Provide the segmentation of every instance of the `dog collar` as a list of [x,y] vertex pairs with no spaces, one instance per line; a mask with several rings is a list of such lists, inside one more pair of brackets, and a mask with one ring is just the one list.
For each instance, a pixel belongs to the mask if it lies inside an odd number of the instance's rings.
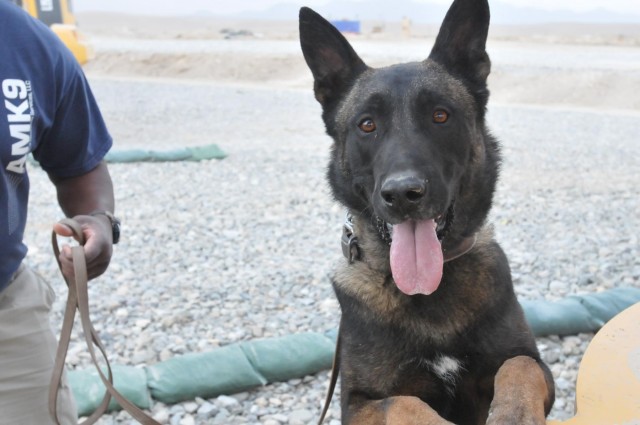
[[[354,232],[353,217],[349,211],[346,216],[341,239],[342,250],[345,257],[352,263],[361,259],[361,252],[357,237]],[[443,249],[443,258],[444,262],[452,261],[464,255],[473,249],[477,241],[477,233],[474,234],[462,240],[459,244],[452,248]],[[376,227],[381,238],[386,244],[391,244],[391,226],[380,218],[376,216]]]
[[345,222],[343,226],[343,230],[341,240],[342,250],[344,255],[349,261],[349,263],[353,263],[355,261],[361,259],[360,250],[357,236],[355,236],[353,224],[353,218],[351,214],[347,213],[345,218]]

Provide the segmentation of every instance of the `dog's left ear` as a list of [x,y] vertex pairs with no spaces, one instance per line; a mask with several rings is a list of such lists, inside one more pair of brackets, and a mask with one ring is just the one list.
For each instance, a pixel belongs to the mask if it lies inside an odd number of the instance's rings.
[[488,0],[455,0],[448,11],[442,24],[429,58],[441,64],[453,74],[464,79],[476,88],[486,87],[486,80],[490,72],[490,61],[485,49],[489,26],[490,16]]
[[299,14],[299,26],[301,47],[306,61],[312,72],[315,82],[314,86],[316,99],[325,107],[338,98],[339,94],[345,92],[345,90],[366,67],[364,63],[359,57],[345,38],[333,25],[311,9],[303,6]]

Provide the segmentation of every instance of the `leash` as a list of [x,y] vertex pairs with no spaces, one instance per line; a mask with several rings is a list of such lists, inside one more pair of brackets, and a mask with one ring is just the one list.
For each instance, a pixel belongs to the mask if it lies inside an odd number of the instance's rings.
[[[89,310],[88,293],[88,278],[84,250],[82,246],[85,242],[81,227],[74,219],[64,219],[59,222],[69,227],[80,244],[71,248],[75,275],[75,279],[68,279],[63,275],[68,288],[68,295],[60,338],[57,350],[52,377],[49,389],[49,412],[55,423],[60,424],[57,414],[57,405],[58,389],[61,382],[75,317],[76,309],[78,310],[87,347],[97,371],[106,389],[103,399],[96,409],[81,425],[92,425],[106,412],[112,397],[135,419],[143,425],[161,425],[118,392],[113,385],[113,374],[103,345],[91,322]],[[56,260],[61,271],[62,267],[59,258],[60,251],[57,241],[57,234],[52,231],[52,245]],[[104,374],[100,366],[94,349],[94,345],[98,348],[106,365],[108,376]]]
[[[354,232],[353,217],[348,213],[343,228],[343,233],[341,239],[343,254],[351,264],[360,259],[361,253],[357,237]],[[328,411],[335,389],[339,372],[340,357],[339,357],[341,333],[339,326],[331,373],[331,377],[322,412],[317,425],[322,425]],[[444,262],[448,262],[458,258],[466,254],[473,249],[477,241],[477,234],[473,234],[472,236],[465,238],[462,242],[452,249],[443,250],[443,257]],[[387,225],[382,229],[387,230]],[[378,224],[379,233],[381,228]],[[381,237],[385,241],[385,237]]]
[[322,412],[319,420],[317,425],[322,425],[330,406],[331,400],[332,399],[337,382],[339,372],[340,354],[340,340],[341,336],[340,327],[339,327],[336,339],[336,346],[334,354],[331,372],[331,376],[330,381],[325,400]]

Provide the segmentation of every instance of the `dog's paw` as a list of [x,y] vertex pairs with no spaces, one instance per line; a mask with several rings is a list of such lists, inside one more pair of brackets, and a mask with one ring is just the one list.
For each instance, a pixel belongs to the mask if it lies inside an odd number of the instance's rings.
[[444,419],[433,409],[417,397],[407,396],[398,396],[383,400],[383,404],[385,412],[385,425],[455,425]]
[[490,409],[488,418],[486,422],[487,425],[545,425],[546,421],[544,416],[533,414],[530,410],[520,407],[502,408],[498,407]]
[[417,397],[409,396],[395,396],[380,400],[372,400],[365,403],[362,407],[352,414],[351,419],[348,421],[349,425],[455,425],[450,422],[445,420],[433,409]]
[[486,425],[545,425],[545,403],[548,396],[547,384],[542,370],[535,360],[526,356],[517,356],[506,361],[499,370],[495,378],[494,398],[491,404]]

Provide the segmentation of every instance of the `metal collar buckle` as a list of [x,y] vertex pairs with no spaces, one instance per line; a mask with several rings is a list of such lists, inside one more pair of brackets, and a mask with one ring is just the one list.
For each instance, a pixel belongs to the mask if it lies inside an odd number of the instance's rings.
[[360,258],[360,251],[357,238],[354,234],[353,222],[351,214],[347,214],[343,227],[343,231],[341,239],[342,250],[344,255],[349,261],[349,263],[352,263]]

